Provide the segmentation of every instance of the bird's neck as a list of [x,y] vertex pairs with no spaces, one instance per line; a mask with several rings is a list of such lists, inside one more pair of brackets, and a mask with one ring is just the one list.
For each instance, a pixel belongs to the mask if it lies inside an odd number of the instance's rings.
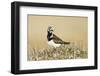
[[48,34],[51,35],[54,33],[50,33],[48,30]]
[[51,33],[48,31],[47,37],[48,41],[52,40],[53,38],[53,33]]

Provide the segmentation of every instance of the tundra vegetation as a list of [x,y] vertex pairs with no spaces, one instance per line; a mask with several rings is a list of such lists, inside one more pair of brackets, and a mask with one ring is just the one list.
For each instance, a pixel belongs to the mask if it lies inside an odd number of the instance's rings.
[[52,47],[49,47],[45,49],[44,48],[39,50],[38,50],[35,48],[30,48],[27,55],[28,55],[27,60],[29,61],[33,61],[48,60],[56,60],[71,59],[84,59],[88,58],[88,51],[85,49],[81,47],[75,46],[74,44],[72,45],[61,45],[61,46],[56,48]]

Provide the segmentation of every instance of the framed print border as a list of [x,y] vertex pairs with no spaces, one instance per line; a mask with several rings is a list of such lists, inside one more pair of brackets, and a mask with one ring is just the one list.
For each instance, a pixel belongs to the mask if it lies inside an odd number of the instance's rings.
[[[97,7],[95,6],[86,6],[76,5],[72,5],[56,4],[42,3],[38,3],[24,2],[12,2],[11,5],[11,73],[16,74],[21,74],[32,73],[36,73],[51,72],[66,71],[80,70],[84,70],[97,69]],[[53,8],[57,9],[55,8],[66,9],[76,9],[81,10],[79,9],[86,10],[93,10],[94,12],[94,65],[92,66],[86,66],[74,67],[70,67],[54,68],[38,69],[34,69],[20,70],[20,7],[23,7],[21,6],[30,7],[40,7],[49,8]]]

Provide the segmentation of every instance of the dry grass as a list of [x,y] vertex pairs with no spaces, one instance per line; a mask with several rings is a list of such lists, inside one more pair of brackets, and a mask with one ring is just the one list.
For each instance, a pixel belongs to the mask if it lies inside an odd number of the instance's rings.
[[81,48],[77,47],[73,45],[62,45],[61,47],[55,48],[49,47],[48,49],[44,49],[38,50],[34,48],[28,51],[28,61],[33,61],[46,60],[56,60],[69,59],[83,59],[88,58],[87,50],[85,50]]

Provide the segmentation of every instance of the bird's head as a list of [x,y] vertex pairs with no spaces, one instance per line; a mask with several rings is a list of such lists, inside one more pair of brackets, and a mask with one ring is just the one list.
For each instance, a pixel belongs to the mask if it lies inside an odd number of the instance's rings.
[[53,25],[49,25],[48,29],[46,30],[50,33],[53,33],[54,31],[54,26]]

